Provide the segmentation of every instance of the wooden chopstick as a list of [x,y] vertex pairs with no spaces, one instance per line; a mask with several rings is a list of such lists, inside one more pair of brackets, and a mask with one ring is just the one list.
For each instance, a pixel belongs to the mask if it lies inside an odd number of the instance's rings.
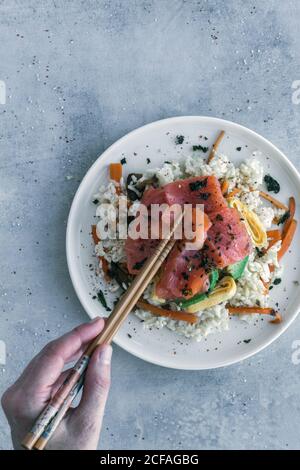
[[53,397],[37,419],[33,427],[22,442],[22,446],[29,450],[34,448],[40,450],[44,449],[48,441],[64,416],[81,387],[79,382],[82,381],[91,356],[97,346],[110,343],[117,331],[137,302],[147,286],[153,278],[175,244],[175,240],[171,238],[184,217],[184,210],[175,221],[166,239],[161,240],[153,255],[147,261],[126,292],[120,299],[111,315],[106,322],[103,330],[89,345],[84,353],[71,370],[65,381]]
[[[137,289],[134,297],[126,303],[127,307],[123,307],[126,301],[125,297],[130,298],[129,293],[132,291],[129,289],[120,300],[113,312],[107,321],[104,329],[100,334],[88,347],[84,354],[89,357],[90,357],[97,346],[101,344],[109,344],[121,325],[135,305],[149,283],[174,245],[175,240],[171,240],[167,244],[162,252],[152,268],[151,277],[146,277]],[[82,387],[83,379],[85,372],[84,371],[79,380],[74,386],[54,417],[50,421],[41,435],[32,447],[37,450],[43,450],[46,446],[49,440],[60,423]],[[119,313],[118,304],[123,309],[123,313]],[[149,260],[150,267],[152,264],[152,257]],[[138,280],[139,276],[137,276],[134,281]],[[21,444],[25,447],[24,442]]]
[[81,390],[82,389],[85,376],[85,373],[83,373],[79,380],[73,388],[61,407],[55,416],[48,424],[42,434],[38,439],[34,445],[32,449],[39,450],[44,450],[48,442],[52,436],[62,420],[70,407],[72,403]]

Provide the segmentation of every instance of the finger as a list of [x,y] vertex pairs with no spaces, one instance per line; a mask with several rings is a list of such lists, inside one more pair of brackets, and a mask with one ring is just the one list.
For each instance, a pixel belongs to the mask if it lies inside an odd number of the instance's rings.
[[71,370],[73,366],[83,354],[85,351],[90,342],[90,339],[89,341],[85,341],[82,345],[83,346],[71,356],[66,363],[65,363],[63,372],[61,372],[61,374],[55,383],[53,384],[52,388],[52,392],[53,394],[53,390],[57,388],[58,390],[57,384],[60,384],[59,385],[63,383],[63,378],[67,378],[66,377]]
[[86,433],[88,429],[92,436],[89,437],[95,440],[96,445],[98,441],[99,435],[101,428],[104,411],[110,386],[111,372],[111,363],[112,349],[110,345],[104,345],[97,348],[93,354],[86,373],[82,397],[79,405],[70,415],[69,425],[71,433],[76,429]]
[[98,318],[95,320],[77,327],[70,332],[55,340],[47,344],[39,354],[32,360],[16,383],[15,386],[21,386],[29,392],[38,390],[40,392],[46,388],[50,389],[59,377],[66,361],[70,360],[75,354],[82,350],[85,345],[94,338],[102,331],[104,324],[103,319]]

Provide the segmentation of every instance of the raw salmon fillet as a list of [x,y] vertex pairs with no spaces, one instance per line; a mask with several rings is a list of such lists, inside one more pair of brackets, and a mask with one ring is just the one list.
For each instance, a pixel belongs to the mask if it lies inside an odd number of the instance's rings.
[[203,176],[190,178],[170,183],[159,189],[150,189],[146,191],[141,202],[147,206],[154,203],[181,204],[179,205],[188,204],[203,204],[205,213],[209,214],[216,211],[227,207],[227,203],[222,194],[220,184],[218,180],[215,176]]
[[[160,278],[156,286],[156,293],[158,297],[166,299],[183,298],[189,298],[200,292],[206,292],[209,287],[209,274],[211,270],[217,268],[221,269],[242,259],[251,252],[251,242],[249,236],[237,210],[233,208],[229,208],[226,200],[222,194],[219,180],[214,176],[188,178],[171,183],[157,189],[151,188],[144,193],[141,203],[145,205],[150,209],[151,204],[194,204],[203,204],[205,213],[208,215],[210,222],[208,226],[206,218],[207,237],[201,250],[187,250],[184,242],[178,242],[169,255],[161,270]],[[160,240],[143,239],[133,240],[129,237],[125,243],[128,271],[132,274],[137,274],[145,262],[152,254]]]
[[[204,177],[194,177],[170,183],[161,188],[151,188],[146,191],[141,199],[141,203],[150,208],[151,204],[178,204],[182,205],[186,203],[193,204],[203,204],[205,212],[208,214],[213,211],[221,209],[228,206],[222,194],[219,182],[217,178],[213,176],[206,176]],[[132,274],[137,274],[140,269],[147,258],[151,256],[159,242],[158,240],[133,240],[129,237],[126,241],[125,246],[127,261],[128,272]]]
[[233,264],[241,260],[251,252],[251,241],[245,226],[241,220],[240,215],[235,208],[226,207],[226,208],[210,214],[212,225],[208,232],[208,235],[202,250],[211,263],[213,262],[217,268],[223,268],[231,264]]
[[209,287],[209,278],[205,270],[202,266],[202,258],[199,256],[200,250],[185,250],[182,242],[178,242],[174,247],[168,257],[162,268],[161,274],[155,290],[156,294],[159,298],[168,299],[183,298],[187,299],[192,297],[198,293],[207,291]]

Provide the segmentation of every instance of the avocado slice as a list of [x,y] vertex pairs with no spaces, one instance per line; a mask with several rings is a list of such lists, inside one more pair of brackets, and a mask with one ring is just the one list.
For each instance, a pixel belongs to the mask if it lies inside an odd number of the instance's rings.
[[209,277],[210,281],[209,291],[213,290],[215,287],[219,278],[219,271],[216,269],[211,272]]
[[249,256],[246,256],[245,258],[238,262],[231,265],[227,266],[226,270],[228,273],[228,274],[232,276],[234,280],[240,279],[244,272],[244,271],[249,259]]
[[201,293],[203,294],[198,294],[189,299],[185,300],[183,299],[179,299],[179,302],[178,302],[182,310],[183,308],[184,310],[191,306],[195,304],[197,304],[201,301],[207,298],[207,294],[205,293]]

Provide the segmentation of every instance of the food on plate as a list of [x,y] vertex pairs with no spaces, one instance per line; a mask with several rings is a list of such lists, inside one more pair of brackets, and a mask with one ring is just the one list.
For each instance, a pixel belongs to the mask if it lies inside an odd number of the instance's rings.
[[236,291],[236,284],[232,276],[224,276],[221,280],[215,287],[215,288],[206,294],[204,294],[194,303],[190,302],[190,305],[182,305],[188,313],[196,313],[202,311],[226,301],[230,299],[235,295]]
[[242,277],[243,274],[249,260],[249,255],[246,256],[241,260],[235,263],[231,264],[227,267],[227,271],[230,276],[235,280],[237,280]]
[[267,234],[265,229],[262,223],[259,218],[255,212],[249,209],[245,203],[243,203],[237,198],[232,197],[227,199],[230,207],[235,208],[239,212],[242,217],[247,230],[252,240],[254,246],[261,248],[265,246],[267,241]]
[[[192,225],[195,234],[191,250],[186,239],[177,240],[160,271],[147,288],[133,312],[142,320],[145,327],[166,327],[180,334],[198,340],[210,333],[229,329],[229,317],[234,316],[250,321],[256,315],[269,316],[273,324],[281,321],[281,314],[271,306],[271,290],[281,281],[283,270],[281,260],[290,247],[297,228],[295,217],[295,198],[291,196],[287,205],[276,197],[280,192],[280,185],[270,174],[266,174],[259,158],[260,154],[257,150],[251,157],[237,166],[218,150],[224,135],[222,130],[208,155],[200,148],[183,161],[167,161],[159,168],[149,168],[143,173],[130,173],[124,179],[122,163],[110,164],[108,182],[95,196],[97,224],[92,226],[92,235],[100,270],[107,282],[108,288],[119,296],[129,285],[158,245],[161,229],[158,238],[133,237],[130,232],[127,238],[119,236],[101,239],[100,224],[110,220],[110,211],[104,217],[100,205],[108,202],[119,216],[118,228],[121,216],[119,209],[120,201],[127,196],[128,218],[129,225],[137,222],[141,204],[146,208],[146,220],[152,219],[150,209],[153,204],[163,204],[167,207],[174,205],[181,207],[187,204],[192,206]],[[201,225],[196,222],[202,210]],[[277,194],[275,198],[269,192]]]

